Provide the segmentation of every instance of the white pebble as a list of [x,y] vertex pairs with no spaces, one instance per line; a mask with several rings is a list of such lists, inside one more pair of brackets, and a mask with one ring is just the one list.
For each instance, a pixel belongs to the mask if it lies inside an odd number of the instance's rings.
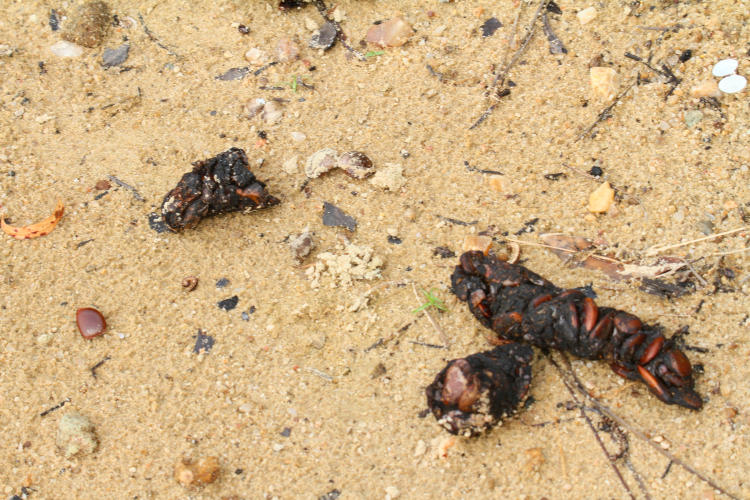
[[733,75],[736,71],[738,67],[738,61],[735,59],[724,59],[715,64],[713,68],[712,73],[715,77],[723,77]]
[[75,58],[81,56],[83,52],[83,48],[80,46],[73,43],[66,41],[62,40],[57,42],[50,47],[51,52],[55,55],[59,57]]
[[719,81],[718,87],[720,91],[728,94],[737,93],[746,88],[747,82],[746,78],[740,75],[734,75],[728,76]]
[[297,142],[301,142],[305,140],[306,139],[306,135],[305,134],[300,132],[295,131],[290,134],[292,139]]
[[577,16],[581,25],[587,24],[595,18],[597,13],[596,9],[592,6],[582,10],[578,12]]
[[400,495],[400,491],[394,486],[389,486],[385,488],[386,496],[385,495],[386,500],[390,500],[398,498]]
[[284,449],[284,445],[279,443],[277,443],[273,445],[273,451],[278,452],[282,451]]

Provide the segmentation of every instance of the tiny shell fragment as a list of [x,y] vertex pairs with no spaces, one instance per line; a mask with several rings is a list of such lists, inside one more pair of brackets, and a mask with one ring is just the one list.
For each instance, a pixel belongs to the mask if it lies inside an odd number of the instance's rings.
[[728,76],[719,81],[718,86],[719,90],[727,94],[737,93],[743,90],[747,86],[747,81],[745,77],[740,75],[734,75]]
[[591,6],[578,12],[577,16],[581,25],[585,25],[592,21],[596,16],[597,13],[595,7]]
[[614,201],[614,189],[611,188],[609,182],[605,182],[590,194],[589,200],[588,211],[595,213],[602,213],[607,211]]
[[738,67],[738,60],[729,58],[731,59],[725,59],[720,61],[715,64],[712,70],[713,76],[718,77],[723,77],[731,75],[735,73]]
[[52,215],[37,223],[21,227],[12,226],[5,223],[4,217],[0,216],[0,226],[5,233],[19,240],[35,238],[49,234],[55,227],[64,214],[64,206],[62,201],[58,200],[56,207]]
[[616,71],[612,68],[600,66],[590,68],[590,77],[592,90],[594,94],[606,100],[614,99],[617,94],[619,84]]
[[351,151],[344,153],[338,158],[337,165],[340,168],[350,177],[357,179],[364,179],[374,174],[372,162],[364,153],[356,151]]
[[79,308],[76,313],[76,321],[80,334],[86,339],[91,339],[102,334],[106,328],[106,322],[102,314],[98,310],[91,308]]
[[380,24],[372,26],[368,31],[366,37],[367,42],[376,44],[382,47],[391,47],[400,46],[406,43],[408,39],[414,32],[411,26],[400,17],[395,17]]
[[337,167],[338,152],[336,150],[329,148],[325,148],[314,153],[306,160],[305,173],[309,178],[316,178],[325,173]]
[[197,486],[212,483],[217,479],[220,471],[220,465],[217,457],[204,457],[195,462],[189,459],[182,459],[175,465],[174,474],[175,480],[183,486]]
[[492,245],[492,238],[488,236],[480,235],[467,235],[464,240],[463,245],[463,251],[465,252],[475,250],[480,251],[487,255]]

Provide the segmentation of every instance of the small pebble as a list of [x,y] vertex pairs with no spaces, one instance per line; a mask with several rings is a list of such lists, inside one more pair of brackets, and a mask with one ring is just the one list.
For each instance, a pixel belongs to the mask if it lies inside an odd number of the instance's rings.
[[289,62],[297,59],[299,55],[299,49],[297,45],[290,39],[286,37],[282,37],[279,41],[276,48],[276,55],[279,62]]
[[395,191],[403,187],[406,182],[406,179],[403,175],[403,168],[401,165],[397,164],[386,163],[384,168],[378,170],[370,179],[370,183],[376,187],[387,189],[391,191]]
[[397,499],[400,495],[400,491],[394,486],[389,486],[385,488],[385,494],[386,492],[385,499],[388,500],[392,500]]
[[577,16],[581,25],[585,25],[592,21],[596,17],[597,13],[596,9],[592,6],[582,10],[577,13]]
[[277,443],[273,445],[272,448],[274,452],[279,452],[283,450],[285,446],[286,445],[279,443]]
[[289,244],[293,255],[299,262],[305,259],[310,253],[315,246],[312,233],[309,231],[309,227],[306,227],[302,233],[291,239]]
[[332,47],[336,39],[337,33],[335,25],[331,21],[326,21],[312,36],[309,42],[309,48],[327,50]]
[[296,142],[301,142],[305,140],[307,136],[303,133],[295,131],[294,131],[290,133],[291,138]]
[[737,93],[745,89],[747,85],[747,81],[745,77],[740,75],[734,75],[728,76],[719,81],[718,86],[719,90],[727,94]]
[[209,353],[214,345],[215,340],[212,336],[205,334],[202,330],[198,330],[195,344],[193,348],[193,353],[198,354],[202,352]]
[[274,125],[281,121],[283,116],[283,112],[282,105],[276,101],[271,100],[266,102],[261,113],[261,117],[263,121],[270,125]]
[[225,277],[223,277],[216,281],[215,286],[220,289],[225,287],[230,284],[230,280]]
[[464,252],[469,251],[480,251],[487,255],[492,245],[493,241],[491,237],[482,235],[469,235],[465,236],[462,248]]
[[87,339],[91,339],[102,334],[106,328],[106,322],[102,314],[94,308],[79,308],[76,313],[76,321],[80,334]]
[[63,39],[85,47],[92,48],[99,46],[106,38],[111,22],[111,15],[109,7],[104,1],[89,1],[78,7],[72,16],[68,26],[62,35]]
[[714,225],[712,221],[708,220],[703,220],[698,222],[698,229],[704,234],[708,236],[709,235],[713,234],[714,230]]
[[492,191],[496,192],[501,193],[505,191],[504,181],[502,176],[498,175],[490,175],[487,180],[489,186]]
[[695,86],[690,89],[690,95],[695,98],[708,97],[719,97],[722,95],[719,91],[718,82],[712,79],[701,82]]
[[718,62],[713,66],[712,72],[713,76],[718,77],[723,77],[733,75],[736,71],[738,67],[738,60],[729,58],[731,59],[725,59]]
[[245,52],[244,57],[246,61],[252,65],[256,66],[260,66],[266,61],[266,57],[265,52],[260,49],[256,48],[252,48]]
[[251,70],[247,67],[237,67],[235,68],[231,68],[224,73],[220,75],[215,77],[216,80],[226,81],[239,80],[243,79]]
[[83,48],[80,46],[70,42],[63,40],[57,42],[50,47],[50,51],[55,55],[59,57],[69,58],[73,58],[81,56],[83,52]]
[[56,440],[57,446],[62,449],[66,457],[69,458],[80,453],[89,454],[94,452],[98,446],[98,441],[94,432],[94,427],[88,418],[80,414],[73,412],[65,415],[60,419]]
[[310,178],[316,178],[336,167],[339,154],[336,150],[329,148],[325,148],[312,154],[307,160],[305,168],[305,174]]
[[95,185],[95,189],[101,191],[107,190],[111,188],[111,185],[109,181],[105,180],[98,180]]
[[377,25],[372,26],[368,31],[366,35],[366,41],[384,47],[389,47],[400,46],[406,43],[414,31],[410,25],[400,17],[396,17]]
[[203,457],[196,462],[189,459],[182,459],[175,465],[174,474],[175,480],[183,486],[197,486],[212,483],[217,479],[220,471],[220,465],[217,457]]
[[608,211],[614,200],[614,195],[615,193],[608,182],[603,182],[596,190],[592,192],[589,198],[588,210],[593,213],[602,213]]
[[127,60],[129,54],[130,44],[124,44],[119,47],[112,49],[105,49],[102,55],[102,66],[107,67],[119,66]]
[[420,457],[425,454],[427,450],[427,446],[425,442],[425,441],[420,439],[417,443],[415,449],[414,453],[414,457]]
[[299,156],[295,155],[285,161],[282,165],[282,170],[286,173],[291,175],[297,173],[298,169],[298,157]]
[[613,100],[617,94],[619,84],[616,71],[612,68],[608,67],[595,66],[590,68],[590,78],[592,90],[595,95],[606,100]]
[[684,120],[687,127],[691,128],[701,121],[703,117],[703,113],[698,110],[690,110],[685,112],[684,116]]

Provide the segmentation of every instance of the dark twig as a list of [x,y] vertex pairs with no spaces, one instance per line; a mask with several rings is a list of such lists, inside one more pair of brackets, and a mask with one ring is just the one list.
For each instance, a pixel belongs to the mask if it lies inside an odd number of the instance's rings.
[[330,18],[328,14],[328,10],[325,4],[324,0],[313,0],[313,2],[320,14],[325,20],[333,25],[336,31],[338,39],[344,47],[358,59],[361,61],[365,61],[367,59],[365,55],[356,50],[347,43],[347,37],[341,27],[340,23]]
[[146,24],[144,19],[140,12],[138,16],[144,31],[148,38],[152,41],[158,46],[166,51],[171,55],[177,57],[181,57],[161,42],[157,36],[150,30]]
[[673,461],[670,460],[664,472],[661,477],[661,479],[664,479],[669,473],[673,464]]
[[[615,462],[616,456],[611,455],[606,448],[596,428],[591,421],[573,389],[572,383],[567,378],[563,376],[563,381],[572,398],[579,407],[579,411],[589,427],[601,449],[608,460],[608,462],[631,499],[636,500],[636,498],[621,473]],[[556,368],[562,373],[561,369],[552,356],[548,354],[547,356]],[[563,357],[567,360],[564,354]]]
[[568,52],[561,40],[558,38],[550,26],[548,17],[546,11],[541,14],[542,25],[543,31],[548,40],[549,44],[549,49],[550,53],[554,55],[565,54]]
[[58,404],[40,413],[40,416],[43,417],[56,410],[61,408],[67,403],[71,401],[70,398],[66,398],[66,399],[62,401]]
[[465,222],[465,221],[443,216],[436,214],[435,216],[440,219],[447,222],[458,225],[465,226],[469,226],[478,224],[478,221]]
[[591,125],[576,138],[574,142],[578,142],[582,138],[587,136],[602,122],[611,116],[611,111],[625,96],[636,84],[636,80],[620,93],[620,94],[616,96],[614,101],[608,106],[602,110],[593,124]]
[[94,378],[96,378],[97,377],[96,370],[102,366],[105,362],[111,359],[110,355],[106,355],[105,357],[90,368],[91,373]]
[[589,394],[573,370],[570,362],[567,356],[563,355],[563,359],[566,363],[567,373],[551,358],[550,359],[564,380],[570,378],[574,388],[587,399],[604,414],[612,420],[631,433],[648,444],[658,452],[667,458],[671,461],[697,477],[719,492],[733,499],[738,500],[740,497],[729,492],[720,486],[710,478],[670,452],[654,441],[643,431],[630,424],[607,406]]
[[628,455],[624,457],[624,462],[626,466],[630,471],[633,476],[636,480],[640,488],[643,493],[646,500],[650,500],[651,498],[647,488],[640,474],[638,473]]
[[409,342],[412,344],[418,345],[431,348],[440,349],[444,349],[447,347],[443,345],[432,344],[419,341],[410,340]]
[[145,200],[134,187],[122,181],[113,175],[108,175],[108,179],[120,186],[126,189],[132,191],[133,195],[138,201],[145,202]]
[[[496,73],[492,83],[488,90],[488,95],[497,100],[509,94],[510,90],[506,88],[501,88],[504,84],[508,73],[527,49],[529,44],[535,33],[537,21],[542,13],[547,7],[550,0],[541,0],[537,9],[526,31],[526,34],[519,47],[510,59],[502,65],[500,70]],[[475,128],[483,122],[490,115],[497,105],[497,101],[486,109],[482,114],[469,128],[470,130]]]

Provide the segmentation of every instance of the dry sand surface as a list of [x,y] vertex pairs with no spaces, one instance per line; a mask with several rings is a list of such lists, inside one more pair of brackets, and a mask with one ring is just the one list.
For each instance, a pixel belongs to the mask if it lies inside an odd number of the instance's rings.
[[[699,100],[693,88],[715,86],[714,63],[735,57],[740,75],[750,76],[750,6],[746,0],[557,2],[563,14],[550,14],[548,22],[569,52],[553,56],[540,26],[507,75],[510,94],[495,101],[484,96],[495,74],[520,44],[538,1],[341,0],[335,4],[350,45],[369,56],[360,61],[338,43],[327,52],[307,48],[312,26],[323,20],[314,6],[282,13],[274,0],[111,0],[113,20],[102,43],[68,59],[50,52],[76,10],[73,1],[3,0],[0,21],[0,194],[3,216],[19,227],[41,220],[62,200],[66,214],[51,234],[22,242],[0,232],[0,494],[5,498],[55,499],[148,498],[630,498],[725,498],[723,494],[670,460],[631,430],[624,430],[629,448],[613,461],[631,493],[624,487],[551,362],[536,350],[528,408],[478,439],[452,438],[426,412],[424,390],[446,361],[487,348],[486,331],[450,291],[449,278],[458,258],[435,255],[436,246],[460,253],[466,235],[488,234],[498,255],[510,254],[506,237],[521,240],[521,262],[563,288],[592,284],[601,304],[622,308],[673,333],[684,325],[705,408],[698,412],[662,404],[641,385],[620,379],[604,363],[574,360],[572,367],[594,397],[736,498],[750,498],[750,375],[749,264],[750,150],[748,91]],[[246,150],[251,168],[282,204],[259,212],[217,215],[182,233],[152,231],[148,219],[191,164],[233,147]],[[659,256],[685,259],[692,264],[665,281],[691,280],[686,295],[670,298],[643,292],[639,280],[616,281],[596,269],[567,265],[541,243],[540,234],[557,232],[590,238],[598,253],[630,263],[652,265]],[[324,147],[367,153],[381,181],[351,179],[338,169],[305,183],[304,160]],[[97,450],[68,457],[56,443],[60,420],[73,412],[90,419],[98,444]],[[382,48],[360,44],[372,24],[398,15],[416,29],[404,46]],[[590,67],[612,67],[625,94],[591,133],[579,138],[612,101],[591,91]],[[215,456],[220,466],[218,480],[203,486],[182,486],[174,477],[176,463]],[[280,38],[289,37],[300,49],[299,59],[259,69],[244,53],[258,47],[273,61]],[[74,315],[79,307],[97,307],[109,323],[105,334],[88,341],[78,333]],[[341,256],[349,243],[373,252],[358,273],[322,267],[327,255]],[[282,119],[273,125],[246,112],[256,98],[281,99]],[[329,202],[356,219],[356,231],[322,225],[323,202]],[[618,191],[605,213],[588,212],[589,195],[606,180]],[[316,247],[301,263],[294,259],[287,243],[309,225]],[[592,409],[587,414],[611,454],[618,454],[617,430]],[[119,66],[102,68],[102,52],[129,42],[129,58]],[[439,330],[419,308],[430,289],[448,310],[428,309]],[[193,353],[199,330],[215,339],[211,352]],[[648,254],[654,245],[677,244],[745,227],[740,231]],[[492,16],[503,24],[492,36],[482,37],[481,25]],[[250,67],[242,79],[218,80],[228,69]],[[584,26],[576,13],[593,6],[597,16]],[[494,102],[496,107],[481,125],[468,128]],[[200,280],[192,292],[180,286],[188,275]],[[235,295],[237,306],[225,311],[216,304]],[[54,9],[62,29],[50,29],[50,9]],[[680,80],[665,78],[663,64]]]

